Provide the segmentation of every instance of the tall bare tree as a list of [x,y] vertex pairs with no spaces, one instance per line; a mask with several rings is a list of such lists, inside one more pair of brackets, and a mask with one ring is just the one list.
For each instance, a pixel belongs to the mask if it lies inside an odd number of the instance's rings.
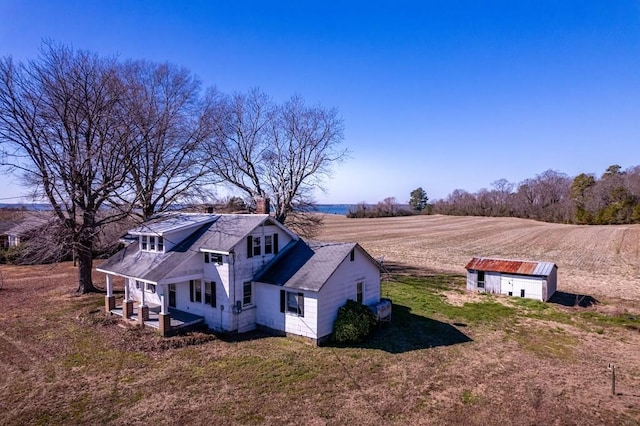
[[302,96],[294,96],[282,105],[276,105],[262,92],[254,88],[247,94],[238,94],[221,98],[211,117],[211,122],[214,129],[213,149],[209,150],[210,160],[216,172],[223,180],[239,189],[251,198],[266,197],[271,199],[276,220],[284,224],[295,213],[308,210],[313,204],[312,192],[322,187],[323,180],[330,174],[331,166],[345,158],[347,151],[340,146],[343,139],[343,122],[335,109],[329,109],[319,106],[307,106]]
[[64,230],[68,234],[78,261],[78,292],[84,293],[95,290],[91,279],[93,246],[98,230],[105,224],[119,219],[127,212],[109,208],[113,194],[122,188],[127,172],[124,159],[128,136],[122,126],[124,110],[121,101],[124,94],[123,86],[114,60],[100,58],[90,53],[48,43],[43,45],[40,59],[27,63],[16,63],[10,58],[0,59],[0,142],[3,153],[3,164],[22,175],[27,183],[31,184],[35,194],[45,197],[50,203]]
[[209,137],[208,127],[203,119],[208,106],[205,98],[201,97],[200,83],[188,70],[165,63],[159,64],[143,61],[130,61],[121,68],[127,95],[125,104],[127,124],[130,128],[131,139],[127,156],[130,172],[130,183],[135,194],[135,202],[140,208],[142,218],[146,219],[155,213],[165,211],[179,201],[186,201],[195,194],[201,192],[201,187],[206,181],[202,178],[211,171],[200,156],[202,152],[201,145],[204,139]]

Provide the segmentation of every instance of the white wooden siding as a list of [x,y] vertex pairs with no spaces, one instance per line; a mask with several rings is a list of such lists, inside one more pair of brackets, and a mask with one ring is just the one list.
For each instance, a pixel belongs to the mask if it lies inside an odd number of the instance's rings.
[[[318,306],[317,299],[317,294],[312,292],[289,289],[274,285],[261,283],[256,283],[254,287],[257,299],[256,314],[256,320],[257,324],[276,330],[316,339],[318,338],[317,329]],[[304,294],[304,316],[301,317],[296,314],[286,312],[281,312],[280,301],[280,290],[296,293],[300,292]]]
[[351,262],[348,255],[318,293],[318,309],[317,328],[318,338],[325,337],[332,332],[338,309],[345,304],[348,299],[356,300],[357,282],[364,281],[364,298],[363,303],[367,305],[377,303],[380,299],[380,273],[378,267],[374,264],[360,251],[356,250],[355,260]]
[[140,281],[140,289],[136,289],[136,280],[132,278],[127,278],[129,279],[125,279],[125,283],[128,287],[129,295],[130,298],[140,303],[142,302],[142,294],[144,291],[144,299],[146,305],[160,305],[160,298],[158,293],[159,289],[159,286],[156,286],[156,293],[152,293],[143,289],[145,289],[145,282]]
[[542,288],[545,280],[540,277],[527,276],[517,275],[503,274],[501,280],[502,294],[508,295],[510,291],[514,297],[521,297],[521,292],[523,289],[525,293],[524,298],[539,300],[543,301],[542,292]]

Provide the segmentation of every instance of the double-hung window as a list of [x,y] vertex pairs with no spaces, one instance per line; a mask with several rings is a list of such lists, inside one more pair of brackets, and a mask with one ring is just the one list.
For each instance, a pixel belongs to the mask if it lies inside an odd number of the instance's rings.
[[363,296],[364,290],[364,283],[361,281],[356,283],[356,300],[357,302],[362,304],[364,299],[364,294]]
[[252,284],[249,280],[249,282],[245,282],[243,285],[243,306],[252,304]]
[[146,235],[142,235],[141,238],[141,249],[143,250],[147,250],[148,248],[148,244],[147,237]]
[[270,235],[266,235],[264,238],[264,250],[265,254],[269,254],[273,253],[273,237]]
[[280,311],[284,313],[285,312],[296,315],[300,317],[304,317],[304,294],[302,293],[292,292],[281,290],[280,299]]
[[260,256],[261,254],[261,237],[253,237],[253,256]]
[[190,298],[191,302],[197,302],[201,303],[202,301],[202,287],[201,280],[190,280]]
[[211,282],[205,281],[205,303],[213,307],[216,307],[216,291],[215,282]]

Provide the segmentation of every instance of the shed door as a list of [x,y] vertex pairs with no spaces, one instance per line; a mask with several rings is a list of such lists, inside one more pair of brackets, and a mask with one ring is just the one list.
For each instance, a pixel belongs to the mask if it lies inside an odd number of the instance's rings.
[[538,300],[542,300],[542,287],[543,279],[538,277],[529,277],[514,275],[502,275],[501,280],[501,293],[506,295],[511,292],[513,296],[521,297],[523,289],[524,291],[524,297]]

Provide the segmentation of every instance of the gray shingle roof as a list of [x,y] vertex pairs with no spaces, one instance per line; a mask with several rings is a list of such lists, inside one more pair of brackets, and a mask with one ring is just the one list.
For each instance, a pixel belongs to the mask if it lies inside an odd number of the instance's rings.
[[231,214],[217,215],[217,218],[215,221],[207,226],[207,231],[193,243],[193,248],[196,250],[204,249],[217,251],[228,252],[254,229],[266,220],[270,220],[268,215],[264,214],[237,215]]
[[[194,256],[200,255],[200,249],[225,252],[231,251],[235,245],[242,241],[251,231],[264,222],[270,220],[268,215],[230,215],[187,215],[191,216],[199,216],[198,220],[204,223],[188,237],[166,253],[160,253],[140,251],[137,241],[131,244],[104,262],[104,263],[97,269],[153,282],[158,282],[167,277],[184,262]],[[169,219],[171,224],[198,223],[191,221],[191,217],[183,220],[178,217],[184,215],[177,215]],[[162,225],[159,221],[149,229],[161,230],[180,229]],[[144,233],[150,233],[147,229]],[[144,229],[140,227],[136,229]]]
[[299,240],[282,252],[275,262],[268,266],[262,273],[255,277],[256,281],[283,286],[287,288],[303,290],[319,291],[339,266],[358,244],[352,243],[337,243]]
[[139,250],[138,242],[132,243],[105,261],[98,269],[102,271],[107,271],[126,276],[153,282],[158,282],[166,277],[184,262],[194,256],[200,256],[197,250],[192,249],[193,243],[207,231],[207,225],[204,225],[179,244],[166,253],[160,253],[148,252]]
[[129,231],[131,235],[150,234],[162,235],[165,233],[175,231],[189,227],[194,227],[215,220],[217,215],[207,214],[195,214],[182,213],[178,214],[170,214],[158,216],[148,221]]

